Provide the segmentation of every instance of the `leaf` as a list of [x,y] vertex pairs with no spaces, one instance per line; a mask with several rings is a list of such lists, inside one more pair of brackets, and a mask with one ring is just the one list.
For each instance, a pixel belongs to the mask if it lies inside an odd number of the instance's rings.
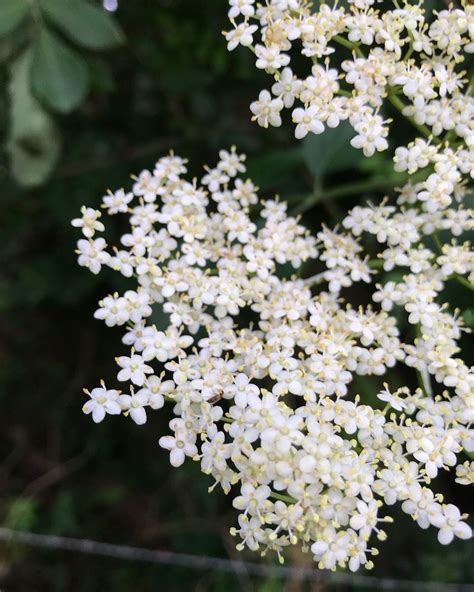
[[78,106],[84,99],[89,88],[89,77],[87,65],[80,55],[66,45],[58,36],[43,27],[33,48],[33,57],[31,73],[32,86],[35,94],[51,108],[62,113],[68,113]]
[[73,41],[89,49],[104,49],[118,46],[124,42],[124,34],[112,15],[101,8],[95,6],[84,0],[41,0],[41,8],[46,18]]
[[28,0],[0,0],[0,36],[6,35],[15,29],[21,22],[28,12],[29,8]]
[[357,167],[358,163],[363,159],[362,151],[355,150],[350,144],[350,140],[354,136],[354,132],[348,121],[342,121],[337,128],[327,128],[323,134],[316,135],[312,134],[308,134],[303,143],[303,157],[306,164],[311,173],[316,177],[320,178],[325,175]]
[[52,117],[46,112],[41,104],[31,93],[29,77],[32,55],[31,50],[27,50],[10,66],[10,81],[8,87],[10,103],[10,125],[7,148],[10,157],[12,173],[19,184],[29,187],[38,186],[50,175],[57,161],[60,150],[60,138]]

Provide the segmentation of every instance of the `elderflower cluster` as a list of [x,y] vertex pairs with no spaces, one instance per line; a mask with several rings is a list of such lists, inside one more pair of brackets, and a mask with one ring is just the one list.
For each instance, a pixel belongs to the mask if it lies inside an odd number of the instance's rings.
[[[102,385],[90,391],[83,410],[99,423],[108,414],[129,416],[137,424],[145,423],[149,414],[171,402],[174,416],[160,442],[176,468],[188,458],[200,463],[201,469],[226,493],[231,493],[240,516],[231,533],[240,539],[237,548],[276,552],[281,559],[287,546],[296,545],[312,555],[320,569],[372,567],[373,539],[385,540],[384,524],[392,521],[386,509],[396,503],[422,528],[435,527],[441,544],[472,537],[465,515],[432,489],[432,481],[440,471],[455,469],[458,484],[473,483],[472,463],[466,462],[462,451],[474,452],[474,374],[460,356],[459,339],[465,330],[461,317],[440,300],[445,283],[461,279],[467,283],[473,279],[473,255],[468,242],[456,242],[473,225],[471,212],[456,205],[462,192],[456,158],[448,149],[438,152],[417,143],[398,155],[399,166],[415,167],[428,161],[443,181],[443,191],[423,183],[401,187],[397,205],[354,207],[338,229],[323,228],[314,239],[278,199],[260,200],[255,185],[245,177],[245,158],[234,150],[221,150],[216,167],[208,168],[200,182],[185,180],[186,161],[174,155],[159,159],[153,171],[144,170],[135,178],[132,192],[119,190],[104,197],[103,207],[109,215],[127,214],[130,226],[113,249],[95,234],[102,231],[101,212],[86,208],[74,223],[85,237],[78,241],[79,264],[97,273],[107,265],[135,283],[122,294],[110,294],[101,300],[95,315],[109,326],[123,326],[123,344],[131,349],[117,358],[117,382],[132,384],[122,392]],[[419,380],[418,388],[380,386],[377,401],[367,402],[364,392],[358,393],[353,382],[356,376],[372,376],[375,382],[401,364]],[[365,285],[374,302],[364,306],[352,306],[346,289],[357,283]],[[272,9],[272,23],[303,2],[272,2],[260,10],[260,20]],[[234,15],[253,16],[253,1],[233,0]],[[302,264],[310,259],[318,274],[302,280]],[[437,233],[450,233],[453,240],[436,250]],[[371,260],[364,245],[380,244],[379,257]],[[398,277],[384,283],[384,272],[397,267]]]
[[[466,91],[465,71],[459,69],[467,54],[474,53],[474,6],[466,1],[459,9],[451,6],[427,16],[422,0],[412,4],[403,0],[391,10],[375,6],[374,0],[349,0],[347,8],[335,2],[322,4],[306,0],[268,0],[262,3],[251,0],[230,0],[229,18],[233,28],[225,34],[229,50],[234,50],[239,44],[248,48],[255,54],[255,66],[269,74],[275,80],[269,89],[262,90],[250,107],[255,121],[264,127],[281,125],[283,109],[290,109],[297,139],[310,133],[321,134],[326,126],[333,129],[346,119],[354,130],[352,145],[368,156],[388,148],[389,120],[385,118],[381,109],[386,101],[436,139],[452,130],[471,148],[474,142],[474,101]],[[430,156],[431,146],[417,146],[411,151],[409,161],[422,161]],[[472,153],[461,156],[466,172],[474,169]],[[335,51],[339,45],[345,54],[341,61]],[[298,53],[309,61],[307,68],[302,68],[302,60]],[[409,155],[401,152],[399,159],[404,162]],[[291,62],[299,62],[292,70]],[[303,73],[296,75],[294,69]]]

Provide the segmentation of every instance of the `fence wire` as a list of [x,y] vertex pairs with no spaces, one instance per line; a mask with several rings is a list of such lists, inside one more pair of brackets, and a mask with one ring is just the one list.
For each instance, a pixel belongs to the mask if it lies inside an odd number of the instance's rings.
[[199,570],[212,570],[263,577],[270,577],[282,579],[307,580],[317,583],[323,583],[356,586],[384,591],[433,592],[474,592],[474,584],[455,584],[393,579],[343,573],[334,573],[308,568],[263,564],[241,560],[236,560],[144,548],[106,543],[93,540],[33,533],[0,527],[0,541],[9,544],[20,544],[33,547],[73,552],[117,559],[174,566]]

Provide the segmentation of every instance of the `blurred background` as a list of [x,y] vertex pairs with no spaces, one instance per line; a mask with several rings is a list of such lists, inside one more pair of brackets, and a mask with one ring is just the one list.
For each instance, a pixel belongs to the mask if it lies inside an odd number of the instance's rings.
[[[159,436],[166,432],[169,410],[153,414],[145,427],[113,417],[97,426],[81,413],[83,386],[94,387],[101,378],[115,385],[114,357],[124,351],[119,332],[92,318],[99,298],[129,285],[111,272],[95,276],[77,266],[74,251],[78,234],[69,224],[83,203],[97,208],[107,188],[130,187],[130,175],[150,166],[171,149],[190,160],[191,174],[200,174],[202,164],[214,165],[218,150],[235,145],[248,155],[248,175],[260,186],[262,196],[280,194],[313,230],[337,223],[349,207],[368,199],[378,200],[399,182],[385,154],[368,160],[350,147],[345,126],[301,143],[296,141],[288,118],[280,129],[263,130],[250,121],[249,104],[270,82],[266,75],[255,69],[251,53],[243,49],[228,54],[221,32],[227,28],[225,0],[123,0],[107,2],[107,13],[101,3],[82,0],[4,0],[0,3],[1,117],[0,173],[2,190],[0,293],[0,394],[2,410],[0,430],[0,511],[3,527],[224,558],[258,560],[258,556],[237,553],[229,529],[236,517],[229,500],[217,490],[208,495],[209,480],[192,461],[175,471],[169,465],[167,453],[158,447]],[[288,592],[307,590],[363,591],[365,586],[312,584],[182,567],[159,566],[0,543],[0,589],[7,591],[141,591],[164,590]],[[422,531],[397,510],[372,576],[458,583],[474,581],[471,545],[460,542],[441,548],[433,531]],[[436,484],[449,500],[470,511],[467,493],[446,476]],[[377,379],[359,379],[355,387],[367,401],[378,391]],[[470,308],[469,294],[457,284],[448,298],[463,310]],[[311,567],[311,558],[294,552],[287,557],[288,565]],[[395,141],[408,142],[412,131],[399,124]],[[413,376],[394,376],[398,384],[413,384]]]

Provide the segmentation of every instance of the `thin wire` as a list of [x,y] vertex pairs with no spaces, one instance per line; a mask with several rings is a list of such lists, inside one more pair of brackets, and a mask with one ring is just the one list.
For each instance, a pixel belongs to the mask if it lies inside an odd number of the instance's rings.
[[5,528],[0,528],[0,541],[7,543],[18,543],[29,546],[69,551],[118,559],[184,567],[202,570],[213,570],[247,574],[262,577],[275,577],[286,579],[308,580],[336,584],[362,586],[383,591],[448,592],[474,592],[474,585],[466,584],[455,584],[392,579],[319,571],[314,569],[262,564],[252,562],[173,552],[106,543],[92,540],[34,533]]

